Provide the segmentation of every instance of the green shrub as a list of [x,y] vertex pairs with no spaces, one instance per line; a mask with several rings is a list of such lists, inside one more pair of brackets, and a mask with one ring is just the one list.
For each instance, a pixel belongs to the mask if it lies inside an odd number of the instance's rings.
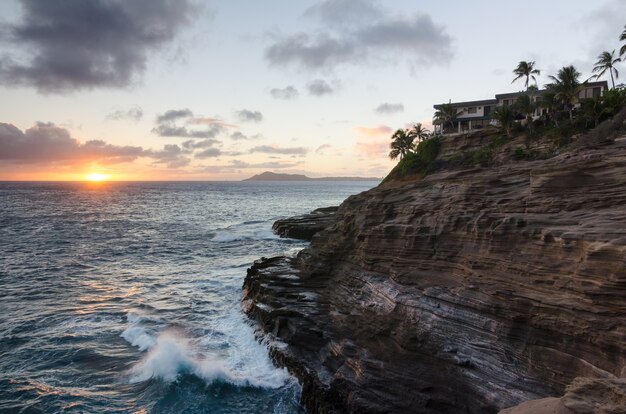
[[441,147],[441,139],[438,135],[419,143],[412,152],[408,153],[405,157],[401,159],[388,175],[384,181],[395,179],[417,174],[427,174],[437,169],[437,164],[436,160]]
[[513,159],[518,160],[526,159],[527,155],[523,149],[518,147],[518,148],[515,149],[513,153]]
[[486,148],[482,148],[484,149],[479,149],[466,153],[464,158],[463,165],[467,166],[471,166],[479,164],[482,166],[487,166],[491,162],[492,156],[491,150]]

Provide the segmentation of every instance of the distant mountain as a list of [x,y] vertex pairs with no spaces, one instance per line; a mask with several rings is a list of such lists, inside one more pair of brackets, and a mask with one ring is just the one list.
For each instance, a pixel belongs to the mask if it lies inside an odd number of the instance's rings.
[[243,180],[244,181],[380,181],[382,178],[370,177],[331,177],[313,178],[299,174],[293,174],[275,173],[267,171]]

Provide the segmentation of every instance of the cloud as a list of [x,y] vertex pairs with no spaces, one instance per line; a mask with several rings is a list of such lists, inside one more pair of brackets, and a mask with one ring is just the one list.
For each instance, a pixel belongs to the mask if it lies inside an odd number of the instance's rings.
[[364,156],[369,159],[386,158],[389,151],[389,140],[381,140],[379,139],[374,141],[361,141],[357,142],[355,146],[356,152]]
[[148,0],[118,1],[96,0],[22,0],[22,20],[12,24],[6,29],[8,41],[14,49],[19,50],[20,55],[5,55],[0,58],[0,83],[8,86],[23,85],[32,86],[41,92],[62,92],[99,87],[126,87],[140,78],[147,66],[148,55],[170,43],[191,21],[197,13],[192,1]]
[[152,129],[152,132],[162,137],[170,137],[193,138],[212,138],[218,135],[224,130],[220,125],[213,125],[204,130],[189,130],[188,128],[184,127],[168,125],[158,125]]
[[141,107],[137,106],[134,106],[127,110],[117,110],[106,115],[106,120],[118,121],[122,121],[126,120],[129,121],[138,122],[143,116],[143,111]]
[[132,146],[119,146],[108,144],[101,140],[91,140],[81,143],[72,137],[68,130],[50,123],[38,123],[34,126],[23,131],[11,124],[0,123],[0,160],[16,163],[57,163],[98,162],[102,164],[111,164],[129,162],[148,154],[143,148]]
[[331,94],[335,91],[331,85],[322,79],[316,79],[307,84],[307,88],[310,94],[316,96],[321,96]]
[[209,148],[207,149],[202,151],[195,154],[195,158],[203,159],[215,157],[222,155],[222,151],[218,148]]
[[[159,136],[164,137],[199,138],[213,138],[222,133],[227,128],[233,126],[215,118],[211,118],[195,117],[192,111],[188,109],[179,109],[175,110],[169,110],[162,114],[157,116],[156,121],[156,125],[151,131]],[[206,127],[203,129],[190,129],[185,126],[181,126],[176,122],[183,121],[189,125],[201,125]]]
[[358,126],[354,128],[356,132],[360,135],[365,136],[375,137],[379,136],[388,135],[393,132],[392,128],[386,125],[380,125],[376,127],[366,127]]
[[231,139],[236,140],[247,140],[248,138],[247,136],[239,131],[235,131],[230,135]]
[[249,150],[250,153],[260,153],[273,154],[294,155],[303,156],[308,153],[308,149],[301,147],[281,147],[273,145],[263,145],[254,147]]
[[0,123],[0,161],[16,164],[74,164],[95,163],[106,165],[132,162],[140,158],[146,158],[165,165],[170,168],[177,168],[189,165],[191,161],[190,156],[195,149],[204,149],[195,155],[198,159],[220,155],[220,149],[210,147],[220,141],[210,139],[199,141],[185,141],[181,146],[169,144],[158,150],[146,149],[136,146],[120,146],[109,144],[101,140],[89,140],[83,143],[73,138],[68,130],[51,123],[38,123],[34,126],[23,131],[11,124],[5,123]]
[[185,141],[181,144],[182,148],[188,150],[201,149],[208,148],[212,146],[220,143],[220,141],[219,140],[208,138],[210,139],[205,139],[201,141],[189,140]]
[[149,151],[149,156],[154,159],[159,163],[164,163],[169,168],[177,168],[187,166],[191,161],[187,154],[185,150],[179,146],[175,144],[168,144],[164,146],[162,150],[154,151]]
[[225,165],[205,166],[203,170],[206,172],[215,173],[221,173],[236,172],[245,169],[283,169],[296,167],[300,165],[300,163],[286,162],[272,162],[250,163],[240,160],[234,159],[229,164]]
[[188,109],[182,109],[178,110],[168,110],[163,114],[157,116],[156,122],[160,124],[163,123],[176,121],[177,119],[184,118],[188,118],[193,116],[192,111]]
[[245,109],[238,111],[236,114],[238,118],[241,122],[261,122],[263,119],[263,115],[261,112],[257,111],[253,111],[246,109]]
[[265,58],[271,65],[278,66],[292,65],[310,70],[331,69],[341,65],[371,63],[395,64],[399,61],[407,61],[412,69],[416,66],[444,65],[452,59],[452,40],[443,26],[436,24],[428,14],[419,13],[411,15],[396,16],[373,0],[327,0],[309,8],[304,15],[317,19],[321,24],[317,30],[310,32],[302,32],[286,35],[274,35],[271,43],[265,51]]
[[337,25],[356,24],[377,19],[384,11],[376,1],[360,0],[332,0],[330,1],[323,1],[307,9],[304,14],[307,17],[315,17],[328,24]]
[[375,109],[375,113],[382,114],[393,114],[401,112],[405,111],[404,110],[404,105],[400,103],[384,103],[380,105]]
[[315,151],[317,153],[323,154],[325,149],[333,148],[332,147],[332,145],[328,144],[323,144],[319,146]]
[[273,98],[277,99],[286,100],[291,100],[295,99],[300,95],[297,89],[291,85],[281,89],[279,88],[274,88],[270,90],[270,94],[271,94]]

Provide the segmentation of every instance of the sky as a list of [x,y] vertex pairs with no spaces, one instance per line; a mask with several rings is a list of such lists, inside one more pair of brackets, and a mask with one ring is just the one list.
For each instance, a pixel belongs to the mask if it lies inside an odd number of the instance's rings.
[[620,48],[619,37],[626,23],[626,0],[569,0],[512,2],[497,0],[466,1],[350,0],[230,0],[224,1],[176,0],[3,0],[0,4],[0,180],[81,180],[90,174],[101,174],[112,180],[238,180],[265,171],[323,176],[385,176],[394,164],[387,156],[392,131],[420,122],[430,128],[434,103],[492,98],[497,93],[523,90],[523,82],[512,84],[512,71],[520,60],[535,61],[542,74],[537,80],[541,87],[560,67],[572,64],[588,79],[598,54]]

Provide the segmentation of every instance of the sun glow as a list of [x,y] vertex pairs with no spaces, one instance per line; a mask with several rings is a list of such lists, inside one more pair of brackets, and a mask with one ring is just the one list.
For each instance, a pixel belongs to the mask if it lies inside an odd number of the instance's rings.
[[107,180],[110,176],[106,174],[98,173],[90,173],[85,176],[85,180],[93,182],[99,182]]

